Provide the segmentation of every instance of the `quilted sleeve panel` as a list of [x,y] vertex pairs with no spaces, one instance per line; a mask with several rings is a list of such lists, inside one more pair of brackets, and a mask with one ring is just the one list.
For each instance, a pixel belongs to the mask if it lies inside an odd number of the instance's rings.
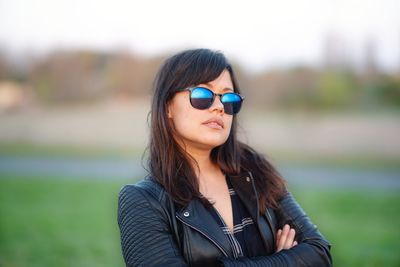
[[174,240],[170,232],[167,219],[161,210],[156,199],[147,193],[141,188],[131,185],[126,185],[120,190],[118,205],[118,224],[120,229],[122,250],[124,259],[127,266],[188,266],[187,265],[180,253]]

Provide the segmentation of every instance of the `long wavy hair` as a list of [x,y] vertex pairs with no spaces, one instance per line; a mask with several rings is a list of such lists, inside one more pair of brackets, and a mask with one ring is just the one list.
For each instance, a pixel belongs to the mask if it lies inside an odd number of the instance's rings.
[[[174,137],[174,128],[167,115],[167,107],[173,96],[179,89],[215,80],[225,69],[229,71],[235,92],[240,93],[239,85],[231,65],[221,52],[207,49],[194,49],[181,52],[167,59],[161,67],[156,76],[153,86],[154,91],[150,113],[150,140],[148,148],[148,165],[150,177],[162,185],[174,201],[183,207],[194,198],[198,198],[204,203],[210,203],[200,193],[198,179],[190,162],[196,162],[177,142]],[[285,181],[271,163],[263,156],[247,145],[237,140],[237,115],[233,115],[232,127],[227,142],[211,150],[211,160],[219,166],[224,173],[236,175],[244,171],[251,171],[255,181],[259,197],[260,212],[264,212],[267,207],[277,208],[279,198],[283,196],[286,189]]]

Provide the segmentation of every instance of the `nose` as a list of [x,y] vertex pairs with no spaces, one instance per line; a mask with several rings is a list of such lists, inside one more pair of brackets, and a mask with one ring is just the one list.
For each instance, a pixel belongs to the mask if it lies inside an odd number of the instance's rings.
[[216,110],[220,112],[221,113],[225,112],[224,111],[224,107],[221,100],[222,95],[220,94],[215,94],[215,97],[213,102],[209,109],[212,111]]

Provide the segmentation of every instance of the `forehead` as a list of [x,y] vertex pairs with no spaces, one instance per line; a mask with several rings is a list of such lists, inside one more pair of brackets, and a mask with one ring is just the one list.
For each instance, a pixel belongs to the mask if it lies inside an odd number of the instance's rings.
[[227,91],[228,90],[233,90],[233,84],[231,76],[228,70],[224,70],[215,80],[204,83],[198,84],[201,85],[205,85],[210,88],[212,89],[219,90]]

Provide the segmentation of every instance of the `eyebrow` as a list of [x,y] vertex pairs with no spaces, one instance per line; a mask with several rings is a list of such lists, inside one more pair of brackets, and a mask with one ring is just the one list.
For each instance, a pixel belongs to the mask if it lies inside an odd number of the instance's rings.
[[[225,87],[225,88],[221,90],[223,91],[235,91],[233,89],[229,87]],[[203,83],[206,85],[210,87],[211,87],[213,86],[209,83]]]

